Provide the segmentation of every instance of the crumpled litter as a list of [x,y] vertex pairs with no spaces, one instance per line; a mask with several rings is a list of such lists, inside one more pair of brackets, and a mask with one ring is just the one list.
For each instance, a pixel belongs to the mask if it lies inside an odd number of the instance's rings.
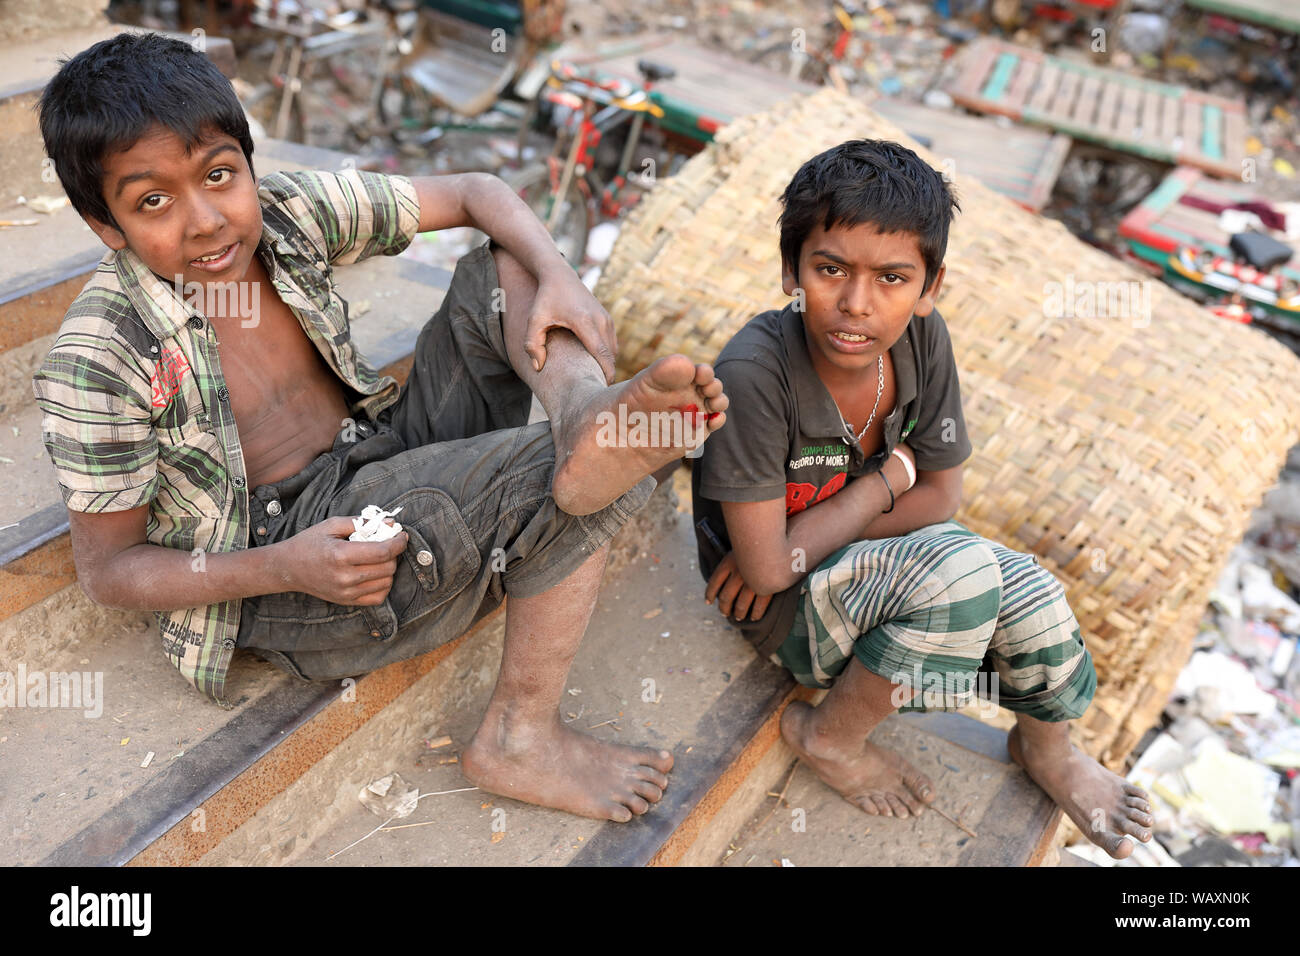
[[1273,713],[1277,702],[1273,696],[1261,690],[1255,678],[1249,670],[1237,660],[1216,651],[1197,651],[1175,681],[1174,694],[1196,699],[1204,717],[1208,712],[1210,719],[1220,719],[1227,714],[1269,715]]
[[412,786],[404,781],[398,773],[395,772],[373,781],[361,789],[358,796],[361,803],[376,816],[387,819],[406,817],[413,813],[416,808],[419,795],[418,787]]
[[402,526],[398,523],[386,524],[385,519],[394,516],[402,510],[400,506],[392,511],[387,511],[375,505],[369,505],[363,509],[360,516],[352,519],[355,531],[349,536],[349,541],[385,541],[402,532]]

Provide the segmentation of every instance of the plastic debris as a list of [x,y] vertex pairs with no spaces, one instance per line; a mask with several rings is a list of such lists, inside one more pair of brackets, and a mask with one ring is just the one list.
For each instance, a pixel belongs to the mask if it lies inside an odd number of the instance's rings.
[[395,772],[373,781],[361,789],[358,795],[360,802],[371,812],[384,819],[400,818],[408,816],[415,811],[419,797],[418,788],[410,785],[404,781],[398,773]]
[[391,512],[374,505],[369,505],[363,509],[360,516],[352,519],[355,531],[349,536],[349,541],[383,541],[393,538],[402,531],[402,526],[396,522],[389,524],[384,520],[397,514],[402,510],[400,506]]

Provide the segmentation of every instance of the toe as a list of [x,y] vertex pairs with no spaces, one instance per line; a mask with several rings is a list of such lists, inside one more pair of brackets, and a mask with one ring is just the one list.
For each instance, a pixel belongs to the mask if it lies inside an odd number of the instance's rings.
[[870,798],[877,808],[878,813],[883,816],[893,816],[893,812],[883,795],[871,794]]
[[[650,752],[648,758],[643,762],[663,774],[667,774],[672,768],[674,764],[674,759],[672,754],[664,749],[656,752]],[[666,779],[663,785],[666,786]]]
[[1127,795],[1138,797],[1145,801],[1148,799],[1148,793],[1141,787],[1125,780],[1124,786],[1124,790]]
[[932,783],[928,777],[915,770],[904,775],[904,782],[912,793],[923,803],[931,803],[935,798],[935,792]]
[[634,780],[632,783],[632,790],[641,797],[651,803],[656,803],[663,798],[663,790],[658,786],[648,780]]
[[870,796],[864,795],[848,798],[850,803],[856,806],[863,811],[871,815],[879,815],[880,811]]
[[714,402],[718,402],[722,401],[723,393],[723,387],[722,380],[715,378],[710,382],[699,390],[699,394],[708,399],[708,407],[714,407]]
[[1151,814],[1136,808],[1130,807],[1125,810],[1125,814],[1128,819],[1146,827],[1150,827],[1154,825],[1154,818]]
[[649,782],[661,791],[667,788],[669,779],[667,775],[650,766],[643,765],[636,768],[636,774],[639,779]]
[[1133,851],[1134,843],[1120,834],[1112,833],[1107,833],[1099,836],[1096,842],[1114,859],[1126,859]]
[[631,820],[633,815],[631,810],[626,806],[622,804],[612,804],[607,811],[608,817],[615,822],[625,823]]
[[920,816],[925,806],[917,797],[908,792],[904,792],[898,796],[905,805],[912,816]]
[[888,793],[885,797],[893,815],[898,818],[903,819],[910,817],[908,809],[900,797],[892,793]]
[[1139,823],[1131,819],[1124,819],[1117,822],[1121,832],[1128,834],[1145,843],[1150,841],[1152,835],[1150,830],[1143,826]]
[[634,794],[624,797],[624,802],[627,808],[633,813],[639,815],[643,814],[649,810],[650,804],[644,799]]
[[711,365],[702,363],[695,366],[695,371],[694,384],[698,387],[702,387],[714,381],[715,377],[714,369]]

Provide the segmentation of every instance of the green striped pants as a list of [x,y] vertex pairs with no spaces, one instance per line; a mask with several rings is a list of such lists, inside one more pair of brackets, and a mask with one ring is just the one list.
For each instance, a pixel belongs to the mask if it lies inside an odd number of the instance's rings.
[[850,543],[825,560],[804,582],[793,630],[776,654],[801,684],[828,688],[853,655],[870,671],[917,693],[900,710],[952,710],[971,703],[982,681],[989,690],[979,696],[1046,722],[1080,718],[1095,694],[1095,670],[1060,582],[1031,555],[1021,554],[979,536],[954,521],[944,521],[898,537]]

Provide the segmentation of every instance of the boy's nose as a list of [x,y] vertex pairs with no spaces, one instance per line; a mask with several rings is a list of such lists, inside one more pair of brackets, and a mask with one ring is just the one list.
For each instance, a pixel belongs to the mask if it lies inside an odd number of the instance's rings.
[[190,232],[193,237],[199,237],[212,235],[220,231],[225,226],[225,220],[219,209],[211,203],[199,201],[193,204],[190,220]]
[[849,284],[845,289],[840,304],[841,310],[850,315],[869,315],[874,311],[868,284],[854,282]]

